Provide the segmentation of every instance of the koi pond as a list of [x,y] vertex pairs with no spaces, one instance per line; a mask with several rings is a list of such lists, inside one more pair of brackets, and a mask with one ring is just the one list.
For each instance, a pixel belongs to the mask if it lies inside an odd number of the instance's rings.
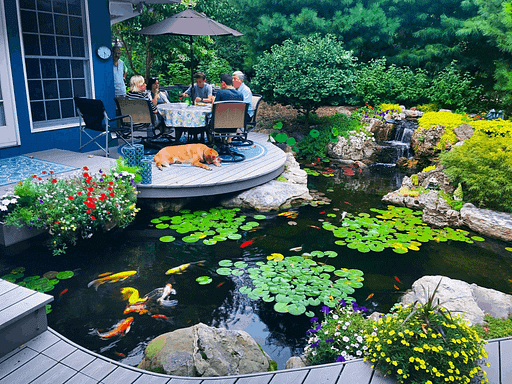
[[[512,253],[507,243],[482,237],[474,233],[454,229],[435,230],[421,223],[421,213],[408,209],[386,206],[381,201],[382,195],[398,188],[404,175],[391,167],[370,167],[360,173],[341,168],[330,171],[309,169],[309,188],[318,192],[319,198],[312,203],[281,212],[261,213],[245,210],[229,209],[203,203],[179,212],[151,213],[143,209],[134,224],[125,230],[96,235],[69,249],[66,255],[54,257],[42,244],[22,244],[8,248],[0,261],[0,277],[55,295],[55,300],[48,309],[49,326],[73,341],[95,352],[130,365],[137,365],[142,358],[145,346],[158,335],[201,322],[213,326],[247,331],[277,363],[279,369],[283,369],[288,358],[302,353],[311,316],[321,316],[320,310],[323,305],[333,305],[338,298],[352,298],[372,311],[386,312],[416,280],[425,275],[442,275],[510,293],[512,289]],[[129,333],[108,337],[114,326],[132,315],[133,319]],[[170,295],[161,300],[167,283],[173,286]],[[143,303],[137,300],[146,297]]]

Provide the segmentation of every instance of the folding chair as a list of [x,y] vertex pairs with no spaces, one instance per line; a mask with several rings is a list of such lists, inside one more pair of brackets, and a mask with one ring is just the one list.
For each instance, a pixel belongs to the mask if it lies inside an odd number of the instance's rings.
[[231,150],[231,144],[228,140],[238,137],[237,129],[244,127],[248,108],[248,104],[241,101],[221,101],[213,103],[211,118],[208,125],[208,131],[209,141],[215,145],[217,144],[219,154],[230,157],[228,158],[223,157],[221,161],[228,162],[244,161],[245,157],[244,155]]
[[261,100],[262,100],[262,96],[258,94],[253,94],[252,99],[252,104],[254,113],[252,117],[245,122],[241,135],[240,132],[234,140],[233,138],[232,145],[235,146],[248,146],[253,145],[253,141],[248,139],[248,133],[254,129],[256,125],[256,118],[259,105]]
[[[131,136],[131,143],[133,146],[133,126],[131,117],[128,115],[117,116],[113,118],[109,118],[106,112],[103,102],[97,99],[91,99],[74,97],[74,101],[79,115],[79,122],[80,142],[79,151],[89,144],[93,142],[104,152],[106,157],[109,157],[109,142],[114,139],[110,134],[115,132],[116,138],[122,139],[125,143],[130,144],[126,139]],[[82,137],[84,134],[91,139],[86,143],[82,145]],[[105,135],[105,146],[103,147],[97,140]],[[121,119],[126,119],[130,124],[123,126],[120,122]],[[99,132],[96,136],[89,134],[86,129]],[[118,121],[117,126],[111,126],[110,123],[114,121]],[[84,124],[82,126],[82,120]]]

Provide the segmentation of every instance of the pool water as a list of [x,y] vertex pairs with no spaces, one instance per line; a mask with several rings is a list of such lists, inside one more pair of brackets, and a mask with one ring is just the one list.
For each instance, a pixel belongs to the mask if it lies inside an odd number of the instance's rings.
[[[338,257],[322,260],[338,268],[354,268],[364,271],[364,285],[353,294],[359,303],[374,311],[385,312],[396,302],[404,291],[410,288],[413,282],[424,275],[442,275],[510,293],[512,289],[512,254],[505,250],[506,243],[490,239],[472,244],[451,241],[423,243],[419,251],[398,254],[388,249],[381,252],[361,253],[357,250],[335,244],[332,233],[321,228],[323,220],[337,222],[326,215],[344,211],[354,214],[370,212],[370,208],[386,209],[380,200],[384,193],[399,188],[403,175],[394,168],[375,167],[346,176],[341,170],[336,170],[333,177],[309,176],[310,189],[325,193],[331,204],[293,208],[299,214],[293,219],[266,212],[266,219],[255,220],[261,225],[250,231],[240,231],[241,240],[229,240],[212,245],[184,242],[170,229],[157,229],[151,220],[160,216],[177,214],[172,212],[157,214],[142,209],[133,225],[124,230],[97,234],[90,239],[81,241],[63,256],[53,257],[43,244],[22,245],[9,248],[0,260],[0,275],[7,274],[13,267],[26,267],[25,276],[41,275],[50,270],[76,272],[72,278],[60,281],[52,292],[55,297],[49,318],[49,326],[80,345],[126,364],[135,365],[142,359],[145,346],[158,335],[201,322],[213,326],[247,331],[277,363],[282,370],[288,357],[301,354],[311,320],[305,315],[280,314],[274,311],[273,304],[251,299],[237,290],[243,286],[252,286],[248,275],[224,276],[216,273],[220,260],[246,261],[250,266],[276,252],[289,256],[317,250],[338,252]],[[163,288],[170,281],[176,291],[174,306],[151,305],[150,313],[164,315],[167,319],[155,318],[147,314],[123,314],[126,304],[119,290],[124,287],[134,287],[143,296],[157,288]],[[130,332],[123,336],[104,340],[97,336],[98,331],[104,332],[128,316],[135,317]],[[88,283],[103,273],[136,270],[137,274],[121,281],[88,288]],[[203,261],[193,264],[181,274],[165,275],[167,270],[185,263]],[[215,208],[215,203],[197,203],[191,210]],[[211,284],[199,285],[195,279],[201,276],[211,276]],[[160,242],[160,237],[174,234],[179,240],[169,243]],[[237,213],[247,215],[250,222],[259,212],[245,210]],[[302,252],[289,250],[301,246]],[[312,307],[318,315],[320,307]],[[252,240],[245,248],[240,245]]]

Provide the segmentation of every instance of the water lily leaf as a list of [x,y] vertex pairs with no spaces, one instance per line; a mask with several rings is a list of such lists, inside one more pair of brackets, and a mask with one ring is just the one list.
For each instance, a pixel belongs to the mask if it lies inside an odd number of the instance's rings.
[[204,239],[203,242],[203,244],[208,245],[214,245],[218,242],[216,240],[210,239]]
[[342,246],[347,244],[346,242],[341,240],[339,240],[335,241],[335,244],[338,245]]
[[248,264],[244,261],[238,261],[234,263],[234,266],[237,268],[243,269],[247,268]]
[[64,279],[68,279],[74,276],[74,273],[75,272],[67,270],[69,271],[64,271],[60,272],[56,275],[57,279],[61,279],[60,280]]
[[403,248],[393,248],[393,251],[396,253],[403,254],[408,252],[408,250]]
[[305,312],[305,315],[311,318],[314,317],[315,317],[315,313],[312,311],[309,311]]
[[222,260],[217,263],[222,267],[228,267],[233,265],[233,264],[232,260],[226,259]]
[[231,274],[232,272],[233,271],[229,268],[221,267],[223,268],[219,268],[215,271],[220,275],[224,275],[226,276]]
[[1,279],[8,281],[12,283],[16,283],[14,282],[18,279],[14,276],[16,275],[10,274],[8,274],[3,276],[2,275]]
[[284,313],[288,312],[287,304],[286,303],[278,302],[276,304],[275,302],[274,309],[275,311],[280,313]]
[[156,218],[154,220],[153,218],[150,222],[154,224],[158,224],[162,222],[160,219]]
[[326,251],[325,250],[324,255],[330,258],[334,258],[338,256],[338,253],[334,251],[328,250],[330,251]]
[[270,302],[274,301],[274,297],[272,296],[264,296],[266,297],[262,297],[262,300],[266,302]]
[[238,240],[242,238],[242,235],[237,233],[232,233],[227,236],[230,240]]
[[162,216],[158,218],[159,220],[163,221],[167,221],[172,219],[172,217],[168,216]]
[[159,240],[162,242],[169,243],[167,242],[172,242],[176,240],[176,238],[172,236],[164,236],[159,238]]
[[60,282],[59,281],[58,279],[50,279],[49,281],[48,279],[48,284],[50,284],[54,285]]
[[333,272],[335,269],[335,267],[330,265],[324,265],[323,268],[324,271],[327,272]]
[[209,284],[214,280],[211,277],[207,276],[201,276],[195,279],[200,285],[204,285]]
[[480,241],[485,241],[485,239],[481,237],[477,236],[472,236],[471,239],[475,241],[482,242]]
[[264,215],[258,214],[260,215],[254,215],[254,219],[259,220],[263,220],[267,218],[265,215]]
[[512,247],[507,247],[504,249],[510,252],[512,252]]
[[293,304],[288,304],[287,307],[289,313],[296,316],[300,315],[306,312],[306,308],[304,305],[295,303],[291,303]]
[[218,242],[222,241],[226,241],[227,239],[226,237],[218,235],[217,235],[212,238],[212,239]]
[[239,292],[244,293],[248,293],[252,291],[249,287],[245,286],[243,286],[239,288]]
[[231,274],[235,276],[239,276],[243,274],[244,272],[244,270],[240,269],[234,269],[236,270],[232,270]]
[[44,272],[43,277],[46,277],[48,279],[53,279],[57,276],[58,272],[59,271],[49,271],[45,273]]
[[311,251],[311,256],[316,257],[323,257],[325,255],[324,252],[317,250],[312,252]]
[[311,305],[316,306],[320,305],[321,302],[320,299],[317,298],[315,299],[311,297],[308,298],[308,303]]
[[343,277],[348,277],[350,274],[348,270],[335,270],[334,273],[336,276]]
[[160,229],[165,229],[169,227],[169,224],[163,223],[159,223],[161,224],[157,224],[155,227],[155,228]]
[[41,277],[37,275],[33,276],[29,276],[24,278],[23,281],[26,282],[31,282],[39,279]]
[[182,238],[182,242],[183,241],[187,243],[191,243],[196,242],[200,239],[197,237],[192,235],[190,236],[186,236]]

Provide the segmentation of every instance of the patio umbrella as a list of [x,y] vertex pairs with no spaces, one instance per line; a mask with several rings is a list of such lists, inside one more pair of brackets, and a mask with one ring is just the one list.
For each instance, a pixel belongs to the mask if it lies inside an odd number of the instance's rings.
[[[191,85],[194,85],[193,72],[193,49],[192,45],[193,41],[193,36],[223,36],[227,35],[238,36],[242,36],[243,34],[212,19],[203,14],[195,11],[190,4],[188,9],[152,25],[144,28],[136,33],[146,35],[160,35],[164,34],[190,36],[190,55]],[[190,91],[193,92],[193,86]]]

